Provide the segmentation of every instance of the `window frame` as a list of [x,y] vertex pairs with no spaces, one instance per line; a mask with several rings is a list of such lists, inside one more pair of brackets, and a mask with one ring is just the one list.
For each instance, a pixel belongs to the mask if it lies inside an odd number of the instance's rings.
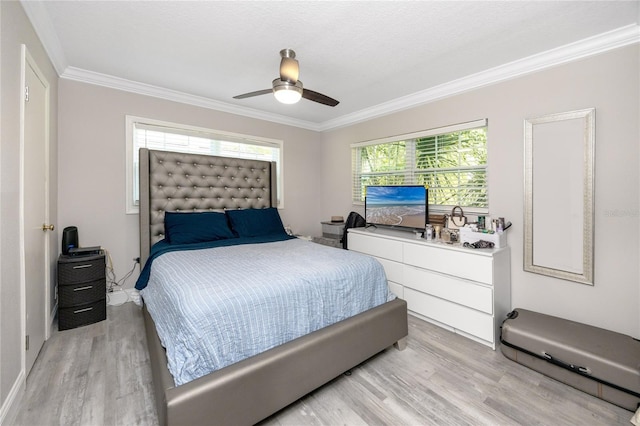
[[[436,128],[410,133],[361,142],[353,143],[350,146],[352,154],[352,201],[353,205],[364,205],[364,202],[357,198],[361,195],[361,190],[356,189],[360,183],[362,174],[359,169],[362,161],[361,155],[362,151],[360,148],[376,145],[389,144],[396,142],[403,142],[407,143],[407,151],[409,151],[409,145],[415,145],[417,139],[442,135],[462,131],[484,128],[488,136],[488,119],[480,119],[472,121]],[[415,178],[418,174],[415,166],[415,154],[406,152],[405,158],[414,162],[410,167],[394,171],[382,172],[377,172],[381,175],[388,174],[405,174],[405,184],[419,184]],[[488,141],[487,144],[487,161],[482,167],[485,171],[485,176],[486,182],[485,186],[487,193],[487,207],[472,207],[462,206],[465,213],[482,214],[489,214],[489,203],[488,166],[489,162],[488,153]],[[436,205],[429,204],[429,211],[433,213],[449,213],[452,206]],[[456,170],[464,170],[465,166],[458,166]]]
[[[139,214],[139,199],[136,205],[134,198],[134,181],[138,179],[138,173],[134,165],[134,158],[135,132],[137,127],[144,127],[161,131],[165,130],[169,133],[174,133],[192,136],[199,136],[222,141],[257,146],[266,146],[278,149],[277,172],[277,185],[278,209],[284,209],[284,141],[275,139],[229,132],[195,126],[129,115],[125,116],[126,127],[126,145],[125,149],[126,161],[126,184],[125,197],[126,214]],[[221,154],[214,154],[219,156],[232,157]]]

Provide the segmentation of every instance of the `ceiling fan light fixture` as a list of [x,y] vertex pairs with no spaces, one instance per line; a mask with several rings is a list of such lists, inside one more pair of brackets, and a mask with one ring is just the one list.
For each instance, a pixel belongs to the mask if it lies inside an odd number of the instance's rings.
[[273,92],[276,99],[280,102],[284,104],[295,104],[302,98],[303,88],[302,82],[298,80],[295,84],[287,81],[283,81],[279,79],[275,79],[273,82]]

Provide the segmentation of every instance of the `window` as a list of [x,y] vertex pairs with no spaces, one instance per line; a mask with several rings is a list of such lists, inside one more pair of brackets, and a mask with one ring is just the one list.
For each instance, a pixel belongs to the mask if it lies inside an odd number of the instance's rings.
[[352,144],[353,202],[357,204],[364,202],[366,185],[390,185],[413,184],[426,185],[429,189],[429,204],[431,211],[448,212],[453,206],[460,205],[467,211],[481,213],[488,213],[487,162],[487,119],[372,141]]
[[284,209],[282,159],[283,153],[283,142],[279,140],[250,136],[219,131],[131,116],[126,116],[127,134],[127,182],[126,201],[127,213],[138,213],[139,199],[139,148],[201,154],[252,159],[276,162],[277,177],[278,207]]

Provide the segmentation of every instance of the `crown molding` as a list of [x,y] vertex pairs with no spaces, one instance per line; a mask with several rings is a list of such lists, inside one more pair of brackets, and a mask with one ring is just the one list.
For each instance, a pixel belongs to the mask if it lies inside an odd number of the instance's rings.
[[233,114],[316,131],[320,131],[319,124],[259,110],[234,105],[209,98],[190,94],[161,87],[138,82],[68,66],[61,76],[61,78],[143,95],[200,107]]
[[60,77],[72,80],[182,103],[248,117],[320,132],[340,128],[412,108],[479,88],[504,81],[625,46],[640,42],[640,26],[636,24],[626,26],[499,66],[402,97],[368,108],[320,123],[311,122],[231,104],[204,97],[111,76],[68,66],[63,50],[43,2],[39,1],[19,0]]
[[365,121],[436,101],[472,90],[518,77],[552,67],[602,53],[632,44],[640,42],[640,25],[632,24],[553,49],[455,80],[369,108],[331,120],[325,122],[320,125],[320,131],[332,130]]
[[43,1],[38,1],[20,0],[20,4],[25,12],[52,63],[59,77],[64,71],[68,65],[63,49],[45,6]]

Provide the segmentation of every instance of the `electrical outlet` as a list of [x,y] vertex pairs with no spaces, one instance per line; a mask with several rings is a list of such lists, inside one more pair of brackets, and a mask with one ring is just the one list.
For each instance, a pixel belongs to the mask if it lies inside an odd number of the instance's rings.
[[134,262],[138,263],[139,265],[140,261],[140,257],[135,257],[137,258],[133,258]]

